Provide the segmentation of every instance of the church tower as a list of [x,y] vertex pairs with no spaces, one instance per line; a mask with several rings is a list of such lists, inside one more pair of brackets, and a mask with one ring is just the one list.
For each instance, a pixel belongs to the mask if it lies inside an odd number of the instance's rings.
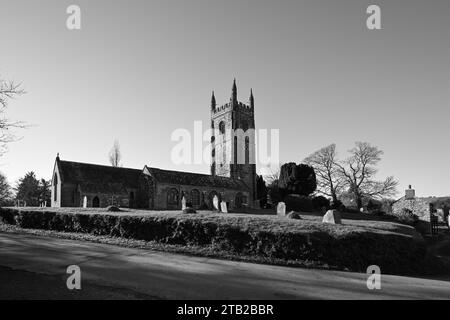
[[238,101],[236,80],[234,79],[231,95],[229,103],[218,106],[213,92],[211,100],[211,128],[213,131],[211,138],[212,151],[211,158],[211,174],[214,175],[228,177],[242,180],[250,189],[251,199],[247,202],[251,207],[256,197],[256,168],[255,135],[254,104],[254,99],[252,90],[251,89],[248,105]]

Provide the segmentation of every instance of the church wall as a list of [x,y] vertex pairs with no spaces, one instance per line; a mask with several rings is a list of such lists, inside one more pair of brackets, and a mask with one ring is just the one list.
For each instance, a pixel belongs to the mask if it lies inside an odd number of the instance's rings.
[[[234,208],[236,194],[240,192],[249,200],[249,192],[229,189],[215,188],[213,187],[201,186],[181,185],[162,183],[157,183],[155,190],[154,207],[155,210],[181,210],[181,206],[182,196],[185,195],[187,202],[192,202],[191,195],[191,191],[195,189],[200,192],[200,204],[193,207],[198,210],[205,201],[206,205],[210,202],[209,197],[212,192],[216,192],[221,200],[229,203],[229,209]],[[172,205],[167,203],[168,197],[168,193],[170,189],[176,189],[178,193],[178,203]]]
[[135,202],[131,201],[130,203],[130,192],[134,192],[135,200],[138,190],[136,189],[129,189],[127,193],[114,194],[110,193],[93,193],[81,192],[79,198],[78,204],[76,205],[82,207],[83,205],[85,195],[87,198],[87,207],[94,207],[94,198],[98,196],[99,202],[99,207],[104,208],[109,206],[114,205],[122,207],[135,207]]
[[78,205],[76,201],[76,197],[75,193],[77,193],[77,186],[73,184],[62,183],[61,188],[61,207],[71,207],[78,206]]

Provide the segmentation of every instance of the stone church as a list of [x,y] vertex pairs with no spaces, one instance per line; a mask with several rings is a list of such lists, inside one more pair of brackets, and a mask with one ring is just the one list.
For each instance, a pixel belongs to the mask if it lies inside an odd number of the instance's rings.
[[[254,112],[254,98],[251,90],[248,105],[238,101],[236,81],[234,79],[231,97],[228,103],[218,106],[213,92],[211,100],[211,126],[212,130],[211,141],[211,175],[167,170],[146,166],[142,169],[135,169],[66,161],[57,156],[54,165],[52,181],[52,207],[104,207],[115,204],[124,207],[160,210],[181,210],[183,197],[192,204],[195,209],[213,209],[212,201],[215,195],[222,201],[226,202],[231,210],[246,207],[254,207],[256,197],[256,174],[255,153],[254,130],[248,129],[255,129]],[[237,161],[238,154],[244,155],[244,161]],[[237,131],[245,134],[236,134]]]

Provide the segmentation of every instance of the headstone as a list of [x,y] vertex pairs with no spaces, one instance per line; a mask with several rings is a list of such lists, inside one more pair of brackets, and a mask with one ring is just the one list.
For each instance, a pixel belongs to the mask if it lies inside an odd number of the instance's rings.
[[290,211],[287,215],[286,217],[290,219],[302,220],[301,219],[301,217],[299,213],[294,211]]
[[184,195],[182,198],[181,204],[182,202],[182,210],[185,210],[186,208],[186,199]]
[[286,215],[286,206],[284,202],[279,202],[277,206],[277,214],[278,216],[285,217]]
[[84,196],[83,201],[83,208],[87,208],[87,198],[88,197]]
[[326,214],[323,217],[322,223],[338,224],[342,224],[340,212],[334,209],[332,210],[328,210]]
[[223,201],[221,203],[221,212],[224,213],[228,213],[227,207],[227,203]]
[[219,211],[219,200],[217,196],[218,195],[214,195],[213,200],[213,208],[215,211]]
[[439,207],[436,211],[436,213],[438,217],[439,218],[443,220],[441,221],[445,221],[444,212],[444,210],[440,208]]
[[191,207],[188,207],[182,211],[184,215],[185,214],[191,214],[196,213],[196,210]]

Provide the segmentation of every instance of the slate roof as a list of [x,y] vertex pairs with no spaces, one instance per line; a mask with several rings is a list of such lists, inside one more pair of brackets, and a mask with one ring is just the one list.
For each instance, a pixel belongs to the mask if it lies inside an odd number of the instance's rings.
[[[57,162],[62,182],[69,183],[78,184],[83,192],[94,193],[126,193],[128,189],[138,189],[139,178],[144,170],[100,165],[68,161],[57,160]],[[244,191],[249,191],[248,187],[243,181],[225,177],[194,173],[166,170],[144,166],[157,182],[178,185],[204,186],[221,189],[232,189]]]
[[97,192],[112,193],[126,193],[128,188],[133,189],[138,188],[139,177],[142,173],[142,170],[138,169],[134,169],[83,163],[59,160],[57,162],[62,182],[78,184],[84,192],[99,193]]
[[249,191],[248,187],[243,181],[230,178],[226,177],[214,176],[210,175],[186,172],[175,171],[159,169],[160,168],[144,167],[148,170],[152,177],[154,177],[157,182],[181,185],[204,186],[218,188],[233,189],[245,191]]

